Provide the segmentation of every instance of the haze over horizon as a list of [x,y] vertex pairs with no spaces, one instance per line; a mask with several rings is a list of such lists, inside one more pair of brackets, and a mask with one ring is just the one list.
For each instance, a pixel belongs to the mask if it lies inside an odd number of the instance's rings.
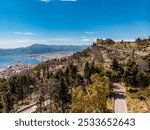
[[26,47],[35,43],[53,45],[87,45],[91,44],[98,38],[111,38],[114,40],[132,40],[138,37],[146,37],[150,35],[150,0],[88,0],[0,0],[0,48],[11,48]]

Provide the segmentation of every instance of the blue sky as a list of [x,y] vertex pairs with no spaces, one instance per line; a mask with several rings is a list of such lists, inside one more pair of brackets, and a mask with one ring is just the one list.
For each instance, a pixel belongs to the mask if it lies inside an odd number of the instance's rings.
[[127,40],[134,39],[138,37],[143,37],[150,36],[150,0],[0,0],[0,48],[12,48],[30,45],[34,43],[53,44],[74,44],[78,45],[83,44],[92,44],[96,38],[111,38],[115,40]]

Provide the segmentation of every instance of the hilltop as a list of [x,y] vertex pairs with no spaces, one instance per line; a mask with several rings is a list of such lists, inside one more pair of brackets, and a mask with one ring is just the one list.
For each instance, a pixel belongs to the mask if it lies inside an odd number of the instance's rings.
[[[149,112],[144,101],[150,101],[150,39],[142,39],[138,38],[133,42],[126,42],[122,41],[120,42],[116,42],[110,39],[102,40],[104,39],[99,39],[89,47],[80,52],[77,52],[70,56],[59,59],[55,59],[49,60],[43,63],[38,65],[31,70],[14,76],[6,80],[1,78],[0,88],[1,98],[0,97],[1,106],[0,108],[1,112],[12,112],[16,111],[22,107],[22,106],[31,104],[37,102],[37,108],[36,112],[113,112],[113,84],[116,83],[122,84],[127,92],[127,104],[129,112]],[[50,99],[50,103],[46,106],[43,105],[46,99]]]

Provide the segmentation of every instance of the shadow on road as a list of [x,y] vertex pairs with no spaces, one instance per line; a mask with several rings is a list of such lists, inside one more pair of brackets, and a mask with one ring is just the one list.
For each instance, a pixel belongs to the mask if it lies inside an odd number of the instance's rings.
[[125,99],[127,97],[124,95],[114,94],[113,98],[114,96],[114,99]]

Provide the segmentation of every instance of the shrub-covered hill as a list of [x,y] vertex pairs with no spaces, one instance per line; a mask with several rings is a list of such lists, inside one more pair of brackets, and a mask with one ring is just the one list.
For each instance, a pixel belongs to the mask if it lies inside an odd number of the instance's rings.
[[[0,79],[0,112],[15,112],[22,107],[36,102],[38,106],[36,112],[113,112],[112,107],[112,94],[111,96],[112,88],[112,83],[120,82],[128,86],[136,88],[147,89],[150,84],[150,39],[142,39],[138,38],[133,42],[115,42],[110,39],[103,40],[99,39],[91,46],[81,52],[77,52],[70,56],[59,59],[55,59],[49,60],[43,63],[38,65],[34,68],[32,70],[15,75],[6,80],[7,79]],[[46,106],[44,104],[45,99],[50,99],[50,103]]]

